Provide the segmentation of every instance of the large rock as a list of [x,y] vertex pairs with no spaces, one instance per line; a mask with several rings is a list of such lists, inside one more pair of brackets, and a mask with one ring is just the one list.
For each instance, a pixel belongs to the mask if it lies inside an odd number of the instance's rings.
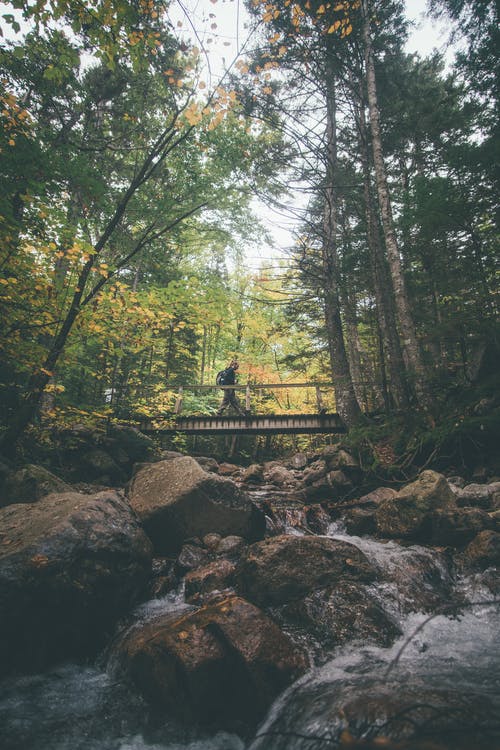
[[269,618],[253,605],[236,596],[230,596],[209,604],[196,611],[174,618],[168,614],[128,633],[118,647],[118,661],[133,680],[146,699],[186,720],[216,727],[233,727],[242,722],[247,725],[253,725],[261,719],[277,695],[307,669],[307,659]]
[[123,466],[119,463],[105,450],[101,448],[94,448],[80,456],[80,477],[85,477],[93,481],[108,485],[124,485],[127,479],[127,474]]
[[355,507],[348,510],[341,517],[347,531],[351,535],[374,535],[377,527],[376,520],[376,513],[375,509],[368,507]]
[[252,503],[249,497],[230,480],[205,472],[193,458],[185,456],[167,461],[162,461],[142,468],[134,477],[128,490],[129,500],[158,552],[168,553],[180,549],[184,540],[193,537],[202,537],[214,531],[224,536],[234,534],[252,541],[263,537],[265,529],[265,516]]
[[204,566],[188,572],[185,577],[185,598],[187,602],[199,602],[205,595],[215,591],[221,591],[232,585],[234,572],[236,567],[235,563],[225,559],[219,559]]
[[496,482],[489,484],[478,484],[476,483],[468,485],[462,488],[456,487],[455,492],[457,505],[462,507],[467,506],[474,506],[486,509],[493,507],[493,499],[496,493],[500,491],[500,482]]
[[300,452],[293,455],[290,461],[291,468],[295,470],[301,470],[306,467],[308,462],[307,456],[304,452]]
[[368,581],[375,578],[376,572],[363,553],[353,544],[324,537],[306,537],[287,535],[281,535],[251,545],[238,563],[236,577],[238,590],[249,599],[257,604],[280,604],[300,598],[314,590],[336,584],[342,580],[353,580]]
[[258,464],[252,464],[244,470],[241,478],[244,483],[261,484],[264,482],[264,476],[263,469],[262,465]]
[[320,673],[320,679],[304,681],[298,690],[291,691],[286,701],[279,704],[260,729],[247,750],[349,750],[497,750],[500,746],[500,733],[498,727],[498,700],[477,688],[464,686],[463,681],[455,687],[443,688],[435,678],[420,679],[409,674],[408,679],[396,681],[387,678],[381,665],[376,679],[370,676],[352,677],[344,666],[344,680],[337,680],[335,672],[342,672],[343,663],[330,675]]
[[430,543],[435,545],[454,546],[459,547],[469,543],[479,532],[494,527],[494,521],[487,512],[475,507],[468,507],[464,508],[448,508],[436,510],[432,516],[432,524],[430,538]]
[[407,485],[395,496],[381,502],[378,506],[376,514],[378,532],[383,536],[401,538],[420,538],[428,532],[431,522],[433,512],[439,509],[447,509],[455,507],[455,496],[443,475],[433,471],[428,470],[421,473],[417,480]]
[[33,504],[8,506],[0,511],[0,669],[36,669],[62,658],[95,652],[102,646],[116,622],[144,593],[151,574],[151,545],[126,501],[113,490],[91,496],[74,493],[52,494]]
[[152,440],[133,427],[112,425],[106,430],[77,425],[62,429],[55,435],[58,442],[57,455],[67,475],[71,477],[72,482],[85,481],[108,485],[122,485],[130,478],[134,463],[152,461],[159,458],[159,452]]
[[306,486],[311,485],[325,478],[327,471],[326,462],[323,460],[317,460],[309,466],[303,473],[303,481]]
[[311,635],[327,653],[319,651],[318,658],[323,661],[329,656],[328,651],[341,644],[354,641],[365,643],[374,643],[384,646],[390,645],[401,632],[398,626],[384,611],[380,603],[375,600],[366,585],[356,582],[344,582],[335,586],[311,592],[303,598],[289,603],[280,608],[276,615],[280,623],[290,628],[293,633],[298,633],[299,637],[309,639]]
[[32,503],[53,492],[66,492],[72,489],[69,485],[59,478],[43,467],[31,464],[29,464],[7,475],[2,490],[2,496],[0,499],[0,506],[22,503]]
[[270,483],[274,485],[291,487],[297,485],[297,481],[292,471],[281,465],[274,465],[268,469],[264,468],[264,478]]
[[465,551],[466,558],[473,566],[481,568],[486,568],[490,566],[500,566],[500,533],[490,530],[484,530],[479,533],[469,545]]

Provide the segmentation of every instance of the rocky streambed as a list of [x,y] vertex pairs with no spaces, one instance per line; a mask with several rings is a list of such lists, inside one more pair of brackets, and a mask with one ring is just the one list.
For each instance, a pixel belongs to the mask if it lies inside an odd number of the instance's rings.
[[467,483],[463,478],[425,471],[398,490],[384,486],[364,495],[355,489],[361,476],[354,457],[332,445],[318,455],[295,454],[289,460],[246,467],[166,452],[136,466],[133,478],[122,488],[65,483],[36,466],[13,470],[4,481],[0,525],[0,723],[3,747],[43,750],[202,750],[278,750],[292,748],[376,747],[457,750],[491,750],[500,747],[500,658],[499,640],[500,482]]

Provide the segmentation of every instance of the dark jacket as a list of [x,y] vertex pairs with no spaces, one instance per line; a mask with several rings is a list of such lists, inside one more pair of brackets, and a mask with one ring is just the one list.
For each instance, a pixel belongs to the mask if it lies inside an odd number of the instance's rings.
[[228,367],[225,372],[225,374],[224,381],[225,385],[234,385],[236,382],[236,378],[235,371],[232,367]]

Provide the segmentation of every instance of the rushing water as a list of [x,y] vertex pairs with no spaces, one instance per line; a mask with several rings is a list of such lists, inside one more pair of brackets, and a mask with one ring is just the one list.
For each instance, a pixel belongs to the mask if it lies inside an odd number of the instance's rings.
[[[341,648],[325,664],[308,672],[276,701],[252,742],[245,742],[242,738],[224,731],[209,735],[154,714],[128,686],[113,677],[112,664],[88,665],[66,664],[48,672],[4,681],[0,686],[0,733],[2,750],[245,750],[317,750],[334,747],[345,722],[345,704],[366,703],[375,696],[390,693],[402,699],[429,695],[439,712],[454,711],[454,723],[460,732],[464,716],[492,729],[492,745],[476,745],[480,750],[500,747],[496,715],[500,715],[500,615],[498,605],[486,603],[494,597],[478,578],[456,577],[445,554],[414,545],[402,547],[398,543],[348,536],[338,524],[331,527],[328,535],[356,544],[383,573],[384,582],[370,584],[370,591],[397,622],[403,634],[390,648],[352,644]],[[177,592],[141,605],[132,618],[138,624],[165,612],[181,612],[187,608],[181,587]],[[368,715],[362,734],[367,737],[383,736],[386,727],[372,723]],[[452,707],[442,698],[452,690],[455,697]],[[415,574],[425,562],[425,576]]]

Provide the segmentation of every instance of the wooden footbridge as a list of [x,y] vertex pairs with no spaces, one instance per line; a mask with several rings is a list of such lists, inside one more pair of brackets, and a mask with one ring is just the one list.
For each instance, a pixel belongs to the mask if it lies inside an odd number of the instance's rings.
[[[345,426],[338,414],[326,412],[323,402],[322,392],[325,388],[332,387],[332,383],[252,384],[228,386],[198,385],[178,386],[176,403],[172,415],[161,415],[144,420],[140,425],[140,430],[145,433],[175,434],[174,433],[235,435],[248,434],[279,434],[342,433],[346,431]],[[308,414],[270,414],[260,415],[251,413],[251,397],[252,391],[311,387],[315,388],[317,412]],[[245,416],[238,415],[198,415],[182,416],[184,389],[197,390],[217,390],[228,389],[245,392]]]

